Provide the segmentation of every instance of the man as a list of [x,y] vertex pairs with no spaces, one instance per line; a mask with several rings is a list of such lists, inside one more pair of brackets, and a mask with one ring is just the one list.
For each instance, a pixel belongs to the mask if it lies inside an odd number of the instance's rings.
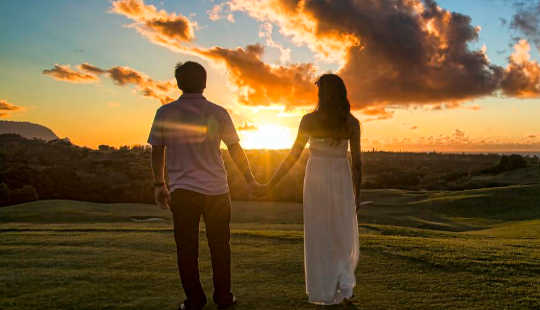
[[[231,291],[231,275],[230,230],[229,226],[231,210],[231,204],[226,172],[220,150],[221,140],[225,143],[233,160],[242,172],[249,186],[253,190],[259,187],[253,176],[232,121],[227,111],[223,108],[206,100],[202,94],[206,86],[206,71],[199,63],[187,62],[176,66],[175,75],[179,89],[184,93],[177,101],[164,105],[157,110],[148,141],[152,146],[152,164],[156,205],[164,209],[170,208],[172,212],[180,278],[187,298],[179,309],[202,309],[208,302],[200,282],[198,266],[199,224],[201,214],[204,218],[212,262],[214,290],[213,298],[219,309],[226,309],[237,303]],[[165,159],[169,182],[167,187],[164,176]]]

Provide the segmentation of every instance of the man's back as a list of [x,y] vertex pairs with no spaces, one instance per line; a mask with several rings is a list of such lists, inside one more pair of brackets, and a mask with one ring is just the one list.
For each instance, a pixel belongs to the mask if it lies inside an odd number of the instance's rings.
[[202,94],[196,93],[189,93],[183,95],[176,101],[163,106],[157,111],[148,141],[151,145],[161,145],[166,146],[167,166],[170,190],[181,189],[189,190],[208,195],[220,195],[228,192],[227,177],[220,150],[220,144],[222,140],[228,145],[237,143],[239,139],[231,119],[227,111],[223,108],[206,100]]

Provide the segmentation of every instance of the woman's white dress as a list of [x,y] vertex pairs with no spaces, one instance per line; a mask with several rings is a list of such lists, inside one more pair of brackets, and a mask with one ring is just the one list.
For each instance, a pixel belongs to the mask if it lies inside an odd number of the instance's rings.
[[359,255],[359,245],[358,226],[355,208],[355,199],[349,162],[347,158],[348,140],[338,140],[314,138],[310,138],[310,157],[307,164],[304,182],[303,202],[304,206],[304,232],[305,270],[306,292],[311,303],[329,305],[342,303],[343,299],[352,297],[354,287],[356,283],[355,272]]

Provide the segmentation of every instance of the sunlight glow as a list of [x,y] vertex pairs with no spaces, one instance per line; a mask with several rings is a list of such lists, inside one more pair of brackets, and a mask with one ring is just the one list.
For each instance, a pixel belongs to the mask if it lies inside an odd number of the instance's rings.
[[284,126],[272,124],[264,124],[259,126],[254,130],[244,130],[239,132],[242,146],[247,149],[287,149],[291,147],[294,141],[294,135],[291,129]]

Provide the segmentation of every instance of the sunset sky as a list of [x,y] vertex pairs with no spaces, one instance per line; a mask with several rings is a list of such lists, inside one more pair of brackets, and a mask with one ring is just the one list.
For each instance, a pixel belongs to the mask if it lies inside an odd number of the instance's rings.
[[173,70],[177,62],[196,60],[206,67],[209,75],[205,97],[229,110],[246,148],[288,148],[292,144],[301,115],[312,110],[316,101],[316,88],[313,83],[318,75],[328,72],[337,73],[345,79],[353,112],[362,122],[364,149],[416,151],[540,151],[540,1],[482,0],[335,0],[229,0],[143,0],[42,1],[0,1],[2,35],[0,39],[0,118],[7,120],[35,122],[51,128],[58,136],[70,138],[74,144],[95,147],[102,144],[118,146],[144,144],[156,109],[162,104],[176,99],[180,94],[175,85]]

